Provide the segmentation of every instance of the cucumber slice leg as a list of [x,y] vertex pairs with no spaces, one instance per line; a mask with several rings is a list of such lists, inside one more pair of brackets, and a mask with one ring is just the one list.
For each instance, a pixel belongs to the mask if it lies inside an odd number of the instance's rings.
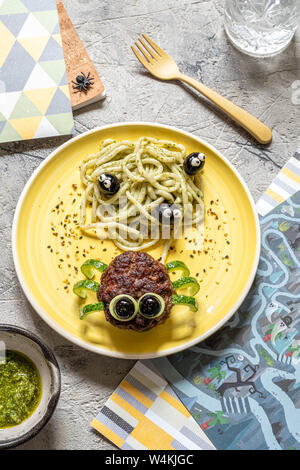
[[183,262],[178,260],[174,260],[166,264],[166,267],[168,271],[169,272],[178,270],[182,272],[182,276],[184,276],[186,277],[190,275],[190,272],[187,266]]
[[194,297],[182,295],[173,295],[172,298],[172,303],[175,305],[185,305],[189,307],[191,311],[195,312],[198,311],[198,307],[196,299]]
[[179,290],[185,288],[189,288],[189,292],[191,296],[195,296],[198,292],[200,290],[200,286],[198,282],[195,278],[189,277],[182,277],[172,283],[175,290]]
[[80,267],[81,271],[85,277],[89,279],[93,279],[96,273],[96,271],[103,272],[106,270],[107,266],[108,265],[98,260],[93,259],[89,259]]
[[98,283],[91,280],[84,280],[77,282],[73,287],[73,292],[81,298],[84,299],[87,295],[86,291],[89,290],[94,292],[98,292],[99,285]]
[[104,310],[104,303],[102,302],[97,302],[99,303],[90,304],[86,305],[80,309],[80,320],[84,319],[87,316],[91,313]]

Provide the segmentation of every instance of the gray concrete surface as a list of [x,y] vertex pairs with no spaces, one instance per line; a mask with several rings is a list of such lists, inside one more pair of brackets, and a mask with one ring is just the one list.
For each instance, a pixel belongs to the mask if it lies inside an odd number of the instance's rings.
[[[75,133],[79,134],[94,127],[119,121],[152,121],[176,126],[204,138],[225,154],[242,174],[256,200],[267,187],[280,168],[300,145],[299,127],[300,105],[292,104],[292,83],[300,78],[300,29],[289,49],[275,58],[259,61],[243,55],[234,49],[225,37],[222,25],[222,1],[165,0],[65,0],[64,3],[90,55],[103,79],[107,92],[106,100],[75,113]],[[55,351],[62,370],[63,384],[61,399],[53,418],[44,430],[33,440],[19,447],[23,449],[109,449],[114,447],[90,428],[89,422],[132,366],[133,362],[106,358],[87,352],[68,342],[51,330],[28,305],[16,278],[11,251],[11,227],[15,206],[24,185],[34,170],[65,138],[29,143],[16,143],[0,146],[0,173],[1,177],[0,208],[1,273],[0,278],[0,322],[21,325],[40,335]],[[146,32],[177,60],[182,70],[220,92],[260,118],[273,129],[274,138],[270,147],[264,149],[219,112],[186,87],[176,83],[161,82],[150,77],[141,67],[131,52],[130,46],[141,32]]]

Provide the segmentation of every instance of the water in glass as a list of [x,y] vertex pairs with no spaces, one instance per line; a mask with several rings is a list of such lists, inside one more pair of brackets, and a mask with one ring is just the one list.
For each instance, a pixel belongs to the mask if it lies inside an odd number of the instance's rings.
[[230,40],[238,49],[252,56],[272,56],[280,52],[286,48],[290,42],[297,28],[300,18],[300,0],[226,0],[225,5],[225,29]]

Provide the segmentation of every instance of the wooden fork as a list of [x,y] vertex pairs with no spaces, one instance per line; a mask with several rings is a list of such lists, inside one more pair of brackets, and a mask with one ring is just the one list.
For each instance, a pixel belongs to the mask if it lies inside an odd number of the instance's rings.
[[154,76],[162,80],[180,80],[193,87],[221,109],[245,129],[259,142],[263,144],[268,144],[272,139],[272,131],[265,125],[256,118],[247,112],[228,100],[198,81],[181,73],[175,61],[154,42],[144,34],[142,35],[144,39],[139,38],[139,43],[135,42],[136,48],[132,46],[133,52],[144,67]]

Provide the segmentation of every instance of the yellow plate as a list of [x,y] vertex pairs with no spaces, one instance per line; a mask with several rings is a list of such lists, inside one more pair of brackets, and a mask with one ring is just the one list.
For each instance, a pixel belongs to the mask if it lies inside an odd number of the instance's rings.
[[[197,137],[171,127],[147,123],[118,123],[85,133],[64,144],[48,157],[38,168],[25,186],[17,206],[13,227],[13,255],[18,278],[29,301],[42,318],[55,330],[69,340],[89,350],[110,356],[124,358],[151,358],[171,354],[189,347],[206,338],[220,328],[235,312],[245,297],[253,281],[258,264],[260,248],[260,230],[253,200],[243,180],[229,162],[212,147]],[[108,138],[135,140],[144,135],[174,141],[184,145],[188,152],[204,152],[207,158],[203,174],[205,205],[204,243],[199,252],[188,240],[177,240],[166,261],[181,259],[189,266],[192,276],[196,276],[202,287],[197,296],[199,311],[193,314],[187,307],[179,306],[173,307],[170,317],[166,323],[144,333],[122,330],[109,325],[101,312],[93,313],[81,322],[78,317],[79,299],[72,293],[72,284],[83,278],[79,268],[87,258],[98,258],[108,263],[120,252],[111,241],[101,242],[87,234],[82,237],[74,222],[79,218],[80,195],[83,191],[80,181],[79,165],[86,156],[97,151],[101,140]],[[162,245],[148,252],[157,259],[162,254]],[[94,294],[89,296],[88,301],[96,302]]]

